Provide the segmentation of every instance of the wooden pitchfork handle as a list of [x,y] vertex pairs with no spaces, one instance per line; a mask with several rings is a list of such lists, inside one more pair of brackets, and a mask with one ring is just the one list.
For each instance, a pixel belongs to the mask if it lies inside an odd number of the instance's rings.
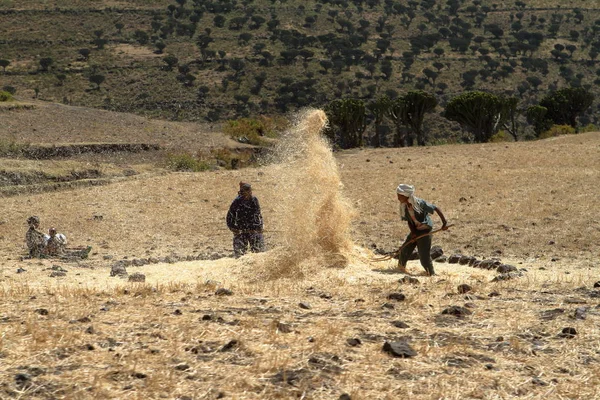
[[[381,257],[378,257],[371,259],[376,262],[389,260],[400,254],[403,249],[408,245],[415,242],[422,238],[439,232],[444,230],[443,228],[439,228],[439,229],[431,231],[427,233],[418,236],[406,242],[396,251],[387,253]],[[455,225],[453,224],[449,224],[451,225],[446,225],[446,229]]]

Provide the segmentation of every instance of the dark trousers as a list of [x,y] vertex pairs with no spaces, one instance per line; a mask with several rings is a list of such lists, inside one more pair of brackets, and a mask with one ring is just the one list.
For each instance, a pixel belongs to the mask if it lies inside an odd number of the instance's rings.
[[233,243],[234,254],[236,258],[248,253],[248,247],[251,252],[262,252],[264,249],[264,241],[262,233],[254,232],[245,232],[235,235],[234,234]]
[[[431,257],[431,249],[432,239],[430,234],[416,241],[405,246],[402,250],[400,254],[399,261],[399,265],[406,266],[408,260],[413,251],[417,247],[418,252],[421,265],[422,265],[427,273],[434,276],[434,272],[433,263]],[[411,238],[411,235],[409,234],[406,239],[404,243],[408,242]],[[426,231],[418,234],[428,233]]]

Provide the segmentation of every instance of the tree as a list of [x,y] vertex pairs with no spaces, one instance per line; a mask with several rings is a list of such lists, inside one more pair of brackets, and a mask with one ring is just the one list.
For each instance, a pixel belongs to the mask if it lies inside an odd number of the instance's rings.
[[375,100],[370,102],[367,106],[368,110],[372,113],[375,119],[375,134],[372,142],[372,146],[376,147],[380,147],[384,143],[383,136],[382,124],[390,106],[390,100],[386,95]]
[[55,75],[58,81],[57,85],[59,86],[63,86],[65,81],[67,77],[66,74],[60,73]]
[[149,34],[144,31],[140,30],[136,30],[133,35],[134,38],[140,45],[144,45],[148,43],[149,39]]
[[39,61],[40,66],[42,71],[47,71],[54,62],[54,60],[50,57],[44,57],[46,58],[41,58]]
[[160,41],[159,41],[155,43],[156,49],[157,47],[156,54],[162,54],[165,48],[166,48],[166,44],[164,42]]
[[3,72],[6,72],[6,68],[9,64],[10,66],[10,61],[5,59],[0,59],[0,68],[1,66],[3,68]]
[[498,128],[502,122],[502,118],[505,117],[504,110],[504,104],[501,98],[493,94],[476,91],[464,93],[453,98],[449,102],[443,115],[446,119],[457,122],[465,129],[469,131],[473,134],[475,142],[482,143],[486,142],[497,132]]
[[178,58],[172,55],[168,55],[163,58],[163,63],[164,61],[166,65],[164,68],[165,70],[170,71],[178,64]]
[[363,101],[354,99],[339,99],[331,102],[325,107],[325,111],[329,120],[329,126],[324,133],[334,143],[345,149],[355,147],[359,147],[363,145],[363,134],[366,128],[366,109]]
[[539,105],[531,106],[526,110],[526,116],[527,120],[533,127],[534,131],[539,138],[540,134],[546,131],[552,127],[552,122],[550,119],[546,118],[548,110],[544,107]]
[[96,90],[98,90],[100,89],[100,85],[105,81],[105,76],[100,74],[94,74],[89,77],[89,81],[94,84],[96,85]]
[[502,98],[502,109],[503,117],[502,115],[503,124],[504,128],[512,135],[515,141],[518,141],[519,128],[518,119],[520,113],[518,107],[519,99],[515,97]]
[[403,121],[409,128],[416,137],[418,145],[423,146],[425,145],[425,139],[422,128],[425,114],[433,111],[437,105],[437,101],[433,95],[422,91],[411,91],[400,98],[404,102],[403,113],[404,111]]
[[124,24],[120,22],[116,22],[118,23],[115,23],[115,27],[117,30],[118,34],[121,34],[121,32],[124,26]]
[[565,88],[551,93],[543,98],[539,105],[547,109],[547,117],[553,121],[556,125],[563,125],[567,124],[577,130],[577,118],[585,112],[592,104],[594,100],[594,94],[581,87],[575,88]]

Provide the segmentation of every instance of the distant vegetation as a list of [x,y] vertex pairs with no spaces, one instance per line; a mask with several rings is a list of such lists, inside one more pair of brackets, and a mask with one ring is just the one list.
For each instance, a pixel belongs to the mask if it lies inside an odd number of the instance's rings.
[[[513,140],[539,137],[554,125],[585,126],[599,123],[597,98],[600,93],[600,7],[593,2],[573,1],[574,8],[565,8],[562,1],[423,0],[419,1],[377,0],[163,0],[147,3],[129,0],[130,7],[92,8],[86,3],[74,0],[48,10],[13,10],[0,6],[0,21],[6,34],[0,44],[0,63],[6,83],[20,94],[31,93],[39,98],[177,120],[218,121],[288,113],[307,106],[326,108],[333,123],[328,134],[340,148],[362,145],[410,146],[449,141],[488,141],[502,131]],[[469,102],[480,107],[475,115],[469,115]],[[36,26],[24,31],[22,26]]]

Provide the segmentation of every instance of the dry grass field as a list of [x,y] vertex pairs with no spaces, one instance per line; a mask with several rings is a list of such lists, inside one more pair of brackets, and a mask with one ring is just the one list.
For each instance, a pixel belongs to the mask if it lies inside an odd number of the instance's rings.
[[[600,399],[600,289],[593,286],[600,278],[600,223],[594,211],[600,194],[600,133],[589,133],[533,142],[457,145],[402,149],[367,149],[331,154],[315,133],[317,123],[282,138],[283,162],[244,170],[141,175],[103,186],[3,198],[0,231],[0,399],[401,399]],[[414,282],[393,271],[394,261],[373,262],[373,248],[395,249],[408,230],[399,220],[395,188],[401,181],[416,185],[418,195],[441,207],[453,227],[433,237],[447,255],[462,253],[482,260],[495,257],[518,268],[521,276],[494,282],[497,272],[457,264],[435,263],[436,277],[424,277],[417,260],[408,263]],[[231,239],[223,220],[240,180],[250,182],[262,206],[269,252],[231,259]],[[58,260],[22,260],[27,216],[39,214],[44,230],[53,225],[69,237],[71,246],[94,246],[89,259],[78,262]],[[127,271],[146,274],[145,284],[109,276],[111,266],[122,259],[133,263]],[[417,355],[407,358],[395,357],[382,350],[385,342],[407,343]],[[467,315],[442,314],[454,305]],[[461,294],[461,284],[468,284],[472,290]],[[49,277],[62,268],[65,276]]]

